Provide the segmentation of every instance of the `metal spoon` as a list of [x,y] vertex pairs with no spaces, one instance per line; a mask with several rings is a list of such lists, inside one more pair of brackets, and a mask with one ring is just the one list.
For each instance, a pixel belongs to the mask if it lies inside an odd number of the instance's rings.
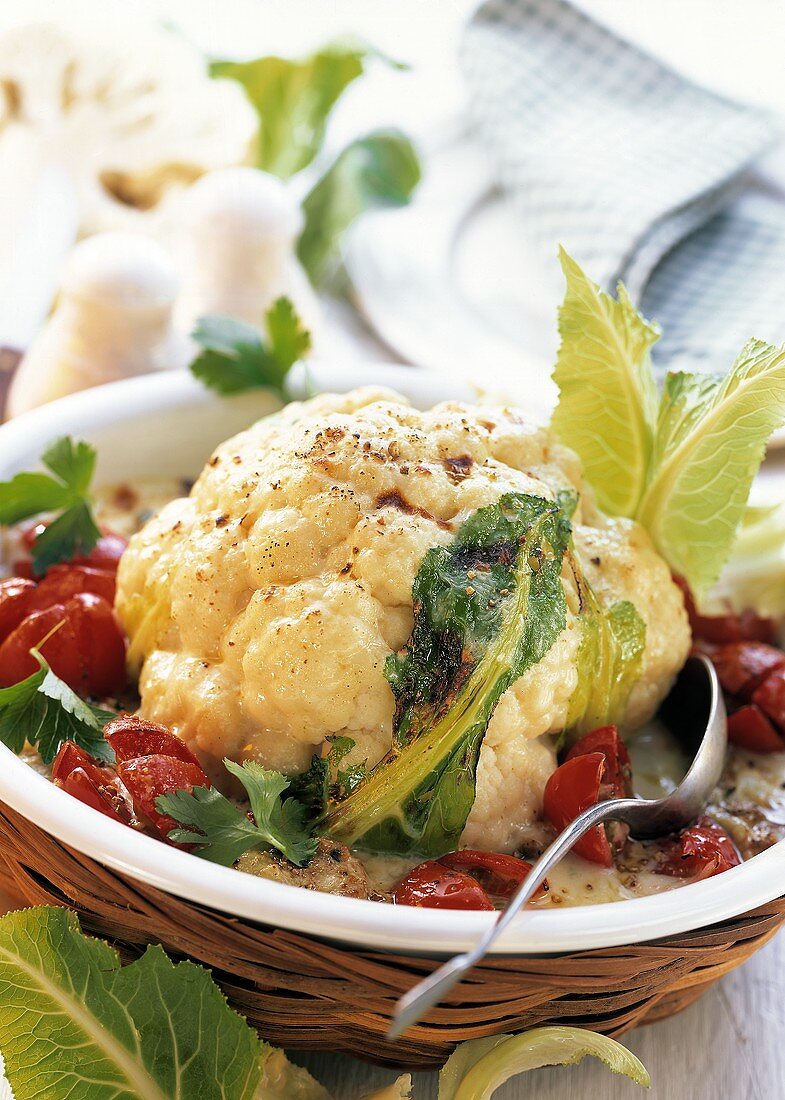
[[549,872],[587,831],[599,824],[614,820],[626,823],[635,838],[648,839],[676,832],[699,817],[719,779],[723,768],[727,743],[726,710],[715,671],[708,658],[697,656],[689,659],[660,711],[663,721],[695,755],[686,776],[671,794],[662,799],[618,798],[598,803],[579,815],[542,854],[508,905],[472,950],[456,956],[415,986],[398,1001],[388,1035],[390,1039],[398,1038],[445,996],[467,971],[480,962],[497,938],[532,897]]

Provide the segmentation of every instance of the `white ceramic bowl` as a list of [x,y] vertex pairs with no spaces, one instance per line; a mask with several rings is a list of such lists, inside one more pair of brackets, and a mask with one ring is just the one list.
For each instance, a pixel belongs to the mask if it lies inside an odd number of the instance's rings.
[[[317,893],[275,883],[206,862],[112,821],[59,790],[0,744],[0,799],[59,839],[124,874],[174,894],[249,919],[362,946],[413,952],[456,952],[472,945],[493,917],[488,914],[397,907]],[[99,450],[98,480],[104,482],[155,476],[194,476],[216,444],[271,408],[264,394],[219,400],[181,373],[144,377],[77,394],[31,413],[0,428],[0,480],[36,465],[44,446],[66,432],[92,442]],[[785,842],[720,876],[654,896],[599,905],[524,913],[497,945],[500,953],[550,953],[633,943],[679,933],[736,916],[779,896],[785,888]],[[344,391],[358,384],[378,383],[393,386],[422,408],[447,397],[470,398],[466,384],[398,366],[344,370],[320,365],[313,373],[317,389]]]

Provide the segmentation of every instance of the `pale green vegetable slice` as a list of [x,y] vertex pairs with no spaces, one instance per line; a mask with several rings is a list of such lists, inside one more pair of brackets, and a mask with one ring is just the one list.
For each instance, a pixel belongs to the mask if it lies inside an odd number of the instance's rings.
[[730,609],[738,613],[749,609],[764,617],[779,617],[785,615],[785,505],[777,505],[769,507],[747,507],[730,556],[718,581],[707,594],[701,608],[708,614],[724,614]]
[[141,1100],[252,1100],[262,1077],[263,1048],[257,1036],[229,1006],[207,971],[191,962],[171,963],[159,947],[150,947],[138,961],[121,968],[119,955],[109,945],[81,934],[75,915],[62,908],[37,908],[6,915],[0,921],[0,1044],[5,1062],[5,1072],[16,1097],[31,1100]]
[[399,1077],[396,1081],[382,1089],[369,1094],[362,1099],[364,1100],[411,1100],[411,1091],[412,1085],[411,1076],[407,1074]]
[[611,1038],[586,1030],[563,1026],[537,1028],[516,1036],[502,1036],[471,1041],[460,1045],[445,1065],[440,1075],[438,1100],[488,1100],[498,1087],[517,1074],[545,1066],[576,1064],[588,1055],[598,1058],[614,1073],[626,1075],[641,1086],[650,1087],[650,1077],[642,1063],[627,1049]]
[[656,419],[657,395],[649,357],[650,347],[658,340],[659,330],[637,313],[621,283],[618,288],[618,301],[599,289],[562,248],[560,257],[567,284],[565,297],[559,312],[560,349],[553,377],[560,389],[559,403],[553,415],[552,426],[561,439],[579,454],[587,477],[593,487],[600,507],[611,516],[633,516],[646,486]]
[[306,1070],[291,1063],[282,1050],[264,1044],[262,1079],[252,1100],[332,1100],[330,1094]]
[[753,480],[759,468],[769,435],[785,420],[785,350],[754,339],[747,343],[726,376],[694,376],[676,373],[667,377],[659,413],[650,481],[636,514],[675,573],[685,577],[696,596],[700,597],[719,575],[731,551]]

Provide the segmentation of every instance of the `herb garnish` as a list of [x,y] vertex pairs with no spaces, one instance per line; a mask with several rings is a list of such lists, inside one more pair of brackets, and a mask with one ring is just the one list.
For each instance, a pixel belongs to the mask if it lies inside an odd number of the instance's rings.
[[215,788],[195,787],[192,793],[183,790],[157,797],[156,804],[158,809],[189,828],[174,829],[168,835],[173,842],[197,845],[197,855],[216,863],[231,867],[245,852],[253,849],[273,847],[298,867],[314,856],[318,842],[312,838],[305,822],[306,814],[304,807],[294,798],[280,798],[291,782],[288,778],[277,772],[265,769],[255,761],[246,761],[241,766],[225,758],[224,765],[246,788],[254,821]]
[[0,484],[0,524],[11,525],[46,512],[60,513],[35,540],[32,550],[33,565],[37,574],[43,574],[51,565],[90,553],[101,535],[93,516],[89,490],[97,458],[95,449],[85,442],[75,442],[69,437],[63,437],[52,444],[42,455],[42,463],[51,473],[23,472]]
[[270,388],[286,400],[284,384],[291,367],[309,352],[311,345],[310,333],[305,329],[288,297],[281,297],[275,301],[265,315],[266,334],[256,327],[232,317],[221,315],[207,315],[198,320],[193,339],[204,349],[191,364],[191,372],[207,386],[221,394],[228,395],[259,388]]

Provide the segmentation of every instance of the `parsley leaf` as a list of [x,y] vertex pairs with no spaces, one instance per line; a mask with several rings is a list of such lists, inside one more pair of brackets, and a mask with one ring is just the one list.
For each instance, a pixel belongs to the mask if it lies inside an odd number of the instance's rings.
[[289,779],[280,773],[268,770],[252,760],[239,765],[227,759],[223,761],[228,771],[241,781],[247,792],[254,820],[250,820],[234,803],[215,788],[196,787],[192,792],[182,790],[156,798],[157,808],[188,828],[171,830],[168,838],[176,842],[198,845],[197,854],[215,863],[231,866],[247,851],[263,847],[276,849],[295,865],[300,866],[312,858],[317,846],[305,823],[306,814],[302,805],[294,798],[281,799],[281,795],[289,786]]
[[284,397],[284,382],[292,366],[307,354],[311,346],[310,333],[305,329],[288,298],[282,297],[275,301],[265,315],[266,334],[254,326],[229,316],[209,315],[198,319],[193,338],[203,349],[191,365],[191,372],[208,387],[224,395],[234,394],[257,388],[270,388]]
[[68,436],[54,442],[42,455],[42,462],[51,473],[21,472],[7,482],[0,482],[0,524],[9,525],[38,515],[42,512],[57,511],[62,513],[36,540],[33,547],[33,563],[36,573],[42,574],[52,565],[91,551],[101,535],[91,512],[89,488],[96,464],[96,452],[88,443],[75,442]]
[[41,666],[38,671],[26,679],[10,687],[0,689],[0,741],[18,755],[27,743],[37,749],[44,763],[51,763],[64,742],[71,739],[97,760],[111,763],[115,757],[111,748],[103,736],[103,728],[108,721],[116,717],[115,713],[92,706],[84,701],[63,681],[52,672],[48,664],[38,651],[33,648],[32,652]]

